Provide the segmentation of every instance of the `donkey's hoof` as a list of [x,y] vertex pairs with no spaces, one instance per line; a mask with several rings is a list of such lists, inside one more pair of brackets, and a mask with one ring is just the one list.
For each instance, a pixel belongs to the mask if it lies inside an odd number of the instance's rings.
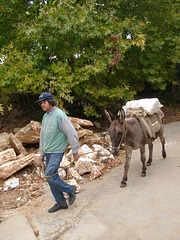
[[151,163],[147,162],[146,165],[147,166],[151,166]]
[[163,155],[164,160],[165,159],[167,155],[166,156],[166,152],[163,152],[162,157]]
[[144,177],[146,176],[146,173],[141,173],[141,176]]
[[125,182],[121,182],[120,187],[121,188],[122,188],[126,187],[127,184]]

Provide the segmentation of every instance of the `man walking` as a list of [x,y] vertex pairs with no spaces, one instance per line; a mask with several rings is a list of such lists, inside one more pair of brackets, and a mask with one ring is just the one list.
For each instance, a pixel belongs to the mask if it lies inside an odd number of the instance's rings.
[[35,101],[40,103],[42,109],[46,112],[43,117],[42,122],[42,126],[40,136],[40,156],[39,160],[41,165],[44,160],[46,160],[46,167],[45,174],[47,178],[48,183],[52,193],[55,199],[56,203],[53,207],[48,210],[49,213],[55,212],[59,210],[68,208],[68,206],[65,198],[63,192],[69,194],[69,205],[72,205],[75,200],[76,196],[76,187],[68,184],[61,179],[58,174],[58,169],[63,157],[65,151],[69,142],[71,146],[74,160],[77,161],[79,157],[78,149],[79,147],[79,141],[77,133],[67,116],[63,111],[56,107],[56,103],[53,97],[53,95],[47,92],[43,92],[39,97],[39,101]]

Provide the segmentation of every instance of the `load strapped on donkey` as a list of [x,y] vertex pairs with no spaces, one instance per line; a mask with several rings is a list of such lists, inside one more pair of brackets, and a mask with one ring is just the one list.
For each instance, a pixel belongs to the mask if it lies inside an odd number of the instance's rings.
[[[152,162],[153,144],[152,142],[158,137],[160,138],[162,146],[162,154],[163,158],[166,158],[165,144],[163,119],[164,115],[161,109],[162,106],[157,98],[153,98],[149,99],[145,99],[130,101],[128,101],[124,107],[118,112],[117,116],[114,116],[109,112],[105,110],[106,115],[111,124],[110,123],[109,132],[112,144],[112,153],[117,156],[119,155],[120,147],[123,142],[125,146],[126,158],[124,169],[124,175],[121,184],[121,188],[126,186],[128,170],[130,165],[130,161],[132,154],[133,149],[140,149],[142,165],[142,172],[141,176],[146,176],[146,166],[150,166]],[[148,143],[149,151],[149,158],[146,165],[145,146]]]

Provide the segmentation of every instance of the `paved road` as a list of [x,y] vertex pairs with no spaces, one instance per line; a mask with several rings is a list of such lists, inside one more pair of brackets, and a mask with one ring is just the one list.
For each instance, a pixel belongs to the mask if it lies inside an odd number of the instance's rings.
[[141,178],[141,163],[139,159],[139,150],[134,151],[129,172],[129,177],[127,187],[123,189],[119,188],[123,173],[123,165],[119,166],[100,178],[83,186],[81,193],[77,195],[77,200],[68,210],[62,210],[52,214],[48,214],[47,210],[54,202],[49,190],[45,197],[41,202],[37,203],[37,211],[28,216],[30,223],[35,230],[39,230],[39,240],[52,240],[56,239],[61,240],[150,240],[180,240],[180,122],[165,125],[166,149],[167,157],[164,161],[161,155],[161,144],[157,140],[154,145],[154,157],[152,165],[147,170],[147,174],[145,178]]

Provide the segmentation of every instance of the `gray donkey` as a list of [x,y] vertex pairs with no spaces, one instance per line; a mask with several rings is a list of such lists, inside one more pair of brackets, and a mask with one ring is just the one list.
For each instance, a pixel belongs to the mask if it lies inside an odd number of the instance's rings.
[[[125,147],[126,159],[124,167],[124,175],[120,187],[122,188],[126,186],[128,171],[130,164],[130,160],[132,155],[132,151],[139,148],[140,150],[142,165],[142,171],[141,176],[144,177],[146,176],[146,166],[150,166],[152,162],[153,146],[153,141],[159,137],[162,145],[162,157],[166,159],[165,143],[164,132],[163,115],[156,113],[156,118],[159,124],[159,128],[158,131],[152,134],[148,133],[153,129],[149,127],[153,125],[148,123],[148,121],[145,121],[145,118],[139,117],[135,115],[125,117],[125,113],[123,109],[121,109],[115,118],[111,113],[106,110],[105,109],[105,113],[110,123],[109,132],[112,143],[112,151],[113,155],[118,156],[120,151],[120,147],[124,142]],[[149,151],[149,158],[146,165],[145,146],[148,143]]]

